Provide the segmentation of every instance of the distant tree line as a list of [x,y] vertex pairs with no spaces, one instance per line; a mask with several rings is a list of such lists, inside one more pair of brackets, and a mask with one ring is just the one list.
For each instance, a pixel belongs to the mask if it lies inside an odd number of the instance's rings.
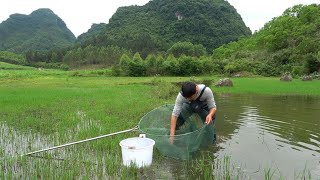
[[3,62],[14,64],[21,65],[25,65],[27,64],[25,59],[24,55],[17,54],[10,52],[4,51],[0,51],[0,61]]

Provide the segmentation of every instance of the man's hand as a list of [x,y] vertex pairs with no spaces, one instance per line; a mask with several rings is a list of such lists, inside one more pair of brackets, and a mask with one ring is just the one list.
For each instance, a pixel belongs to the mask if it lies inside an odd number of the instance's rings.
[[173,144],[174,140],[174,136],[170,135],[169,142],[171,144]]
[[206,121],[205,122],[207,125],[211,123],[212,119],[212,116],[210,114],[206,116]]

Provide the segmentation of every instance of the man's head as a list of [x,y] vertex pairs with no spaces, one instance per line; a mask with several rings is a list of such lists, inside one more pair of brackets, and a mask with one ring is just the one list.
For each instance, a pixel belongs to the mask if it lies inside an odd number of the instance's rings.
[[183,97],[188,98],[189,98],[195,94],[197,90],[197,85],[195,83],[191,82],[184,82],[182,85],[181,90],[180,92]]

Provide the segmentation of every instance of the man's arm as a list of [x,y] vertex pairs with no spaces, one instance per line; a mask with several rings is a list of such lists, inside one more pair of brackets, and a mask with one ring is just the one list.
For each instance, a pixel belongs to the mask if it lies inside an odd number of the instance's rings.
[[209,109],[210,109],[206,118],[206,124],[210,124],[215,114],[217,109],[213,94],[211,89],[207,87],[205,90],[205,96],[207,103]]
[[177,117],[173,115],[171,116],[170,131],[170,136],[174,136],[175,134],[175,129],[176,127]]
[[172,144],[174,139],[175,131],[176,127],[177,119],[181,112],[183,103],[188,101],[179,93],[177,96],[175,103],[175,105],[171,116],[170,129],[170,143]]
[[210,124],[212,122],[212,118],[213,118],[216,112],[216,108],[211,108],[209,111],[209,112],[206,118],[206,124]]
[[177,120],[177,117],[173,115],[171,116],[170,131],[170,136],[169,143],[172,144],[173,144],[174,137],[175,133],[176,124]]

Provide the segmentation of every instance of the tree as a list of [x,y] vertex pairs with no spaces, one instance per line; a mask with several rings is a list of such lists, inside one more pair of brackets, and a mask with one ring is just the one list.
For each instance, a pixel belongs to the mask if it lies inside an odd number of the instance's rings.
[[305,57],[306,59],[304,67],[305,67],[305,72],[308,74],[315,73],[313,72],[318,72],[318,71],[320,67],[320,62],[314,54],[309,53],[309,55],[308,53]]
[[121,71],[123,74],[124,75],[129,75],[130,69],[130,62],[132,61],[128,55],[127,54],[123,54],[120,59],[120,63],[119,61]]
[[141,57],[139,52],[136,52],[133,57],[133,61],[137,63],[142,63],[143,61],[143,59]]
[[168,54],[172,54],[176,57],[180,57],[181,55],[192,56],[200,57],[201,56],[206,55],[206,49],[203,45],[199,44],[198,45],[194,45],[190,42],[177,42],[169,49],[167,50]]
[[189,75],[195,75],[199,74],[201,70],[199,66],[199,63],[196,62],[195,58],[188,56],[180,56],[178,60],[178,75],[184,76]]
[[145,64],[140,56],[140,55],[138,52],[134,54],[133,59],[134,60],[130,61],[129,66],[129,75],[132,76],[138,77],[139,76],[145,76],[146,74],[146,68]]
[[178,63],[177,59],[171,54],[170,54],[162,64],[161,69],[163,73],[163,74],[172,75],[178,75],[179,70]]
[[146,69],[146,74],[149,75],[153,76],[154,75],[159,74],[159,72],[157,70],[157,63],[156,56],[153,54],[149,54],[146,58],[145,62],[147,70]]

